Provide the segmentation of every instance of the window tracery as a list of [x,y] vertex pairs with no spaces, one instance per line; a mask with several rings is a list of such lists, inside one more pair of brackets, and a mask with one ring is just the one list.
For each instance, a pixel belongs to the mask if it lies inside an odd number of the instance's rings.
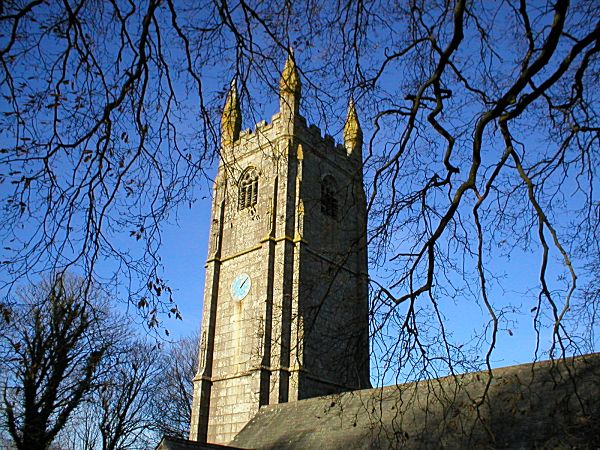
[[238,210],[241,210],[255,206],[257,202],[258,192],[258,174],[254,168],[249,168],[243,173],[239,183],[238,204]]
[[333,218],[337,218],[338,209],[337,190],[337,184],[332,176],[328,175],[329,176],[324,177],[321,184],[321,212]]

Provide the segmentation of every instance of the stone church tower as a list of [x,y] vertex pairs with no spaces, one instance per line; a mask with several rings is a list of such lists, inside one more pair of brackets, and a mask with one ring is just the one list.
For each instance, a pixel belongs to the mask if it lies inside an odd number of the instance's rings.
[[299,112],[302,85],[292,56],[285,65],[280,84],[280,111],[273,116],[271,123],[260,122],[254,131],[241,131],[242,119],[234,81],[223,110],[221,159],[214,187],[198,373],[194,380],[194,393],[190,438],[201,442],[228,443],[263,406],[369,387],[368,309],[366,235],[366,208],[362,177],[362,134],[353,103],[350,102],[344,133],[344,146],[336,145],[330,136],[323,137],[316,126],[308,126]]

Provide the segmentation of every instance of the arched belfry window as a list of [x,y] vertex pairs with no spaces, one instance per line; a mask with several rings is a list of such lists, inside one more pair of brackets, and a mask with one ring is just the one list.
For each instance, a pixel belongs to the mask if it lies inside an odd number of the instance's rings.
[[248,168],[241,176],[239,185],[238,208],[240,210],[254,206],[257,202],[258,190],[258,174],[254,168]]
[[321,185],[321,209],[322,213],[329,216],[333,218],[337,218],[338,210],[337,189],[337,185],[333,177],[328,175],[323,178]]

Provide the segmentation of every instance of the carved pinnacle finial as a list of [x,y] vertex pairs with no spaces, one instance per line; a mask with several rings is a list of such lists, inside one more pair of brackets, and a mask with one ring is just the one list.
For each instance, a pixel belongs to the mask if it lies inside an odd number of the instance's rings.
[[241,129],[242,119],[238,96],[237,97],[236,77],[234,77],[231,82],[229,92],[228,92],[223,110],[221,125],[222,137],[221,135],[222,146],[230,146],[238,139]]
[[295,61],[293,50],[290,47],[287,60],[284,67],[280,81],[280,110],[282,113],[287,111],[295,116],[298,112],[301,93],[301,83]]
[[282,93],[285,92],[296,94],[299,97],[301,89],[301,84],[296,65],[294,55],[293,49],[290,48],[288,55],[282,74],[280,82],[280,89]]
[[348,155],[355,155],[361,157],[362,146],[363,142],[363,136],[362,132],[356,111],[353,99],[350,97],[348,108],[348,112],[344,127],[344,144]]

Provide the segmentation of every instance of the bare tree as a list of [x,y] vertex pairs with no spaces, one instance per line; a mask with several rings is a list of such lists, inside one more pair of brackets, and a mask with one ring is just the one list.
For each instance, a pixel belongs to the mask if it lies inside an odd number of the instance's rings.
[[[86,400],[80,404],[58,439],[62,443],[68,448],[87,450],[106,450],[144,448],[151,447],[158,439],[154,431],[156,427],[150,412],[149,403],[155,394],[157,386],[155,379],[159,371],[159,362],[160,354],[157,347],[136,339],[125,337],[115,343],[116,350],[101,362],[106,369],[103,376],[99,378]],[[135,334],[131,329],[127,334]]]
[[[5,243],[2,261],[2,283],[7,288],[33,272],[57,272],[76,267],[90,278],[131,283],[124,292],[131,302],[147,313],[149,326],[156,326],[158,312],[175,309],[170,298],[170,291],[161,276],[157,250],[161,242],[160,225],[177,205],[192,201],[191,183],[203,179],[204,163],[214,152],[215,135],[198,73],[206,58],[192,51],[173,3],[151,0],[140,3],[127,1],[103,2],[83,0],[55,2],[3,2],[0,8],[0,88],[5,102],[0,119],[0,129],[3,134],[0,155],[2,194],[1,238]],[[184,119],[191,116],[199,118],[192,129]],[[99,269],[96,262],[109,259],[113,264]],[[208,4],[210,11],[216,11],[216,6]]]
[[[257,111],[268,109],[268,93],[275,92],[284,55],[294,46],[304,88],[302,111],[332,135],[340,132],[347,96],[354,96],[368,139],[365,168],[369,200],[373,341],[383,373],[404,379],[493,365],[493,353],[519,314],[531,321],[533,358],[585,352],[597,348],[597,322],[594,301],[599,279],[593,274],[600,254],[600,211],[597,188],[599,120],[597,99],[600,22],[598,9],[592,0],[476,2],[454,1],[335,2],[324,6],[321,1],[278,2],[96,2],[89,0],[46,2],[4,2],[0,14],[0,86],[8,105],[0,118],[3,195],[2,239],[7,243],[2,268],[7,288],[31,271],[79,266],[91,277],[102,272],[97,263],[101,256],[116,263],[105,276],[120,282],[130,279],[129,300],[146,313],[152,326],[162,310],[177,315],[158,258],[161,225],[178,206],[194,199],[194,190],[218,148],[217,115],[227,78],[237,74],[246,121],[257,118]],[[538,273],[519,289],[527,294],[513,301],[500,294],[514,285],[502,281],[504,269],[495,262],[522,259]],[[453,303],[483,312],[469,337],[453,335]],[[204,82],[213,76],[219,86],[211,91]],[[188,115],[199,119],[191,126],[183,119]]]
[[[154,395],[153,391],[156,387],[152,382],[157,375],[158,371],[157,359],[159,354],[155,346],[138,342],[131,342],[119,354],[108,375],[94,392],[91,400],[95,407],[93,412],[99,419],[99,428],[101,436],[102,450],[112,450],[124,448],[132,448],[143,440],[151,437],[146,431],[154,427],[148,412],[148,403]],[[128,343],[124,341],[121,345]]]
[[162,349],[139,340],[123,339],[116,342],[116,350],[101,362],[108,369],[96,382],[94,388],[73,414],[57,441],[68,448],[86,450],[103,450],[152,447],[164,435],[187,438],[191,413],[192,381],[197,366],[197,336],[192,335],[167,344]]
[[[537,340],[531,344],[532,356],[559,356],[593,350],[598,342],[580,339],[568,322],[580,303],[578,283],[597,283],[597,277],[590,277],[583,265],[598,259],[598,198],[595,190],[600,126],[594,93],[597,86],[600,16],[590,2],[559,2],[506,2],[497,5],[456,2],[411,2],[386,18],[357,6],[356,17],[379,28],[402,18],[402,34],[389,27],[389,48],[367,67],[358,59],[354,74],[359,90],[378,99],[370,151],[373,170],[370,206],[373,242],[390,277],[378,291],[374,308],[382,330],[390,325],[399,332],[398,347],[379,341],[406,367],[420,365],[435,375],[438,360],[451,370],[457,362],[465,368],[482,360],[465,353],[465,337],[457,343],[446,330],[445,304],[457,297],[478,305],[487,315],[473,337],[476,351],[481,350],[488,369],[501,332],[511,334],[511,317],[530,312]],[[524,308],[502,295],[501,266],[494,264],[500,257],[509,263],[511,258],[526,259],[539,267],[537,279],[519,289],[533,288]],[[364,54],[369,28],[351,27],[352,40],[365,46],[350,45],[357,55]],[[402,79],[387,85],[386,76],[402,73]],[[598,328],[596,320],[586,321],[588,329]]]
[[46,449],[64,426],[72,413],[89,393],[100,374],[101,362],[111,347],[110,326],[102,309],[93,307],[91,302],[82,298],[84,285],[81,279],[61,276],[24,290],[19,298],[20,303],[12,309],[10,322],[1,338],[2,354],[2,394],[5,426],[18,449]]
[[150,404],[150,414],[154,425],[161,435],[167,435],[176,437],[187,438],[189,431],[193,391],[193,385],[192,381],[196,373],[198,362],[198,347],[199,343],[197,333],[182,338],[170,344],[165,350],[158,363],[159,369],[154,381],[153,392]]

